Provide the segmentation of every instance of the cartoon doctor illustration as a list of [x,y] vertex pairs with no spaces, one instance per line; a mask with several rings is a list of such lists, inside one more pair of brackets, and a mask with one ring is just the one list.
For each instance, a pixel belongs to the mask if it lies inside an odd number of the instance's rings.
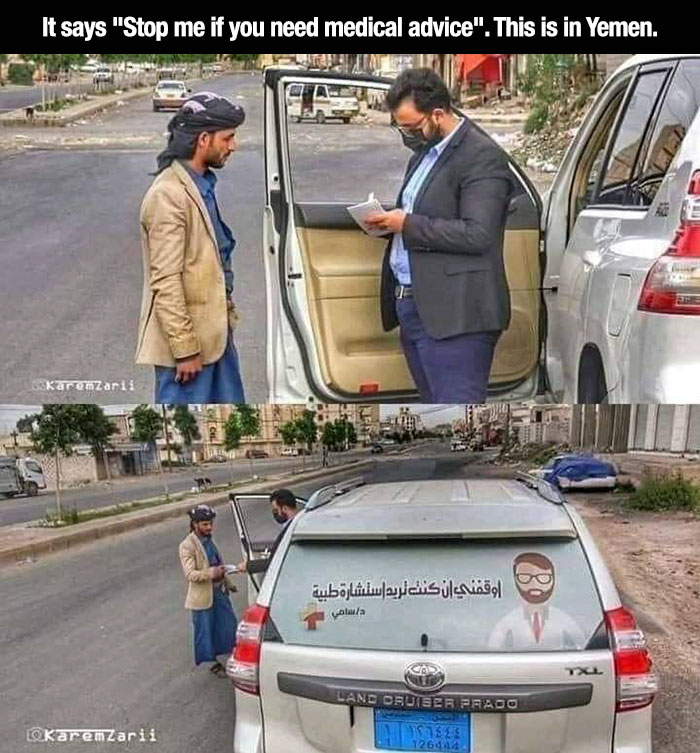
[[551,560],[543,554],[530,552],[519,554],[513,561],[513,571],[515,586],[524,604],[500,619],[489,636],[488,647],[494,649],[525,650],[535,648],[546,650],[567,649],[576,650],[585,648],[585,638],[578,624],[567,614],[561,610],[548,604],[554,592],[556,584],[555,568]]

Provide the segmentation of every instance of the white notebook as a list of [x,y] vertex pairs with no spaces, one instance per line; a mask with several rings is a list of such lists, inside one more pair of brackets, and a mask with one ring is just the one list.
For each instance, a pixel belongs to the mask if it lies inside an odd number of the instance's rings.
[[363,231],[369,235],[377,237],[386,235],[388,231],[378,228],[370,227],[365,221],[368,216],[378,212],[385,212],[384,208],[371,192],[367,201],[362,203],[347,207],[347,210]]

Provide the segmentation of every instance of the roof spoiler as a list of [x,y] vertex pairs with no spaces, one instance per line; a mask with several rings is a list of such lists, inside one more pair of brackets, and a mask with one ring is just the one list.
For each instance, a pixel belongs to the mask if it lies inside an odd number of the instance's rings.
[[366,481],[362,475],[348,480],[324,487],[315,492],[309,499],[304,509],[310,511],[318,508],[328,503],[337,497],[361,486],[365,485]]
[[530,488],[536,491],[538,495],[547,501],[559,505],[564,504],[565,500],[560,490],[554,485],[530,473],[523,471],[516,471],[516,479]]

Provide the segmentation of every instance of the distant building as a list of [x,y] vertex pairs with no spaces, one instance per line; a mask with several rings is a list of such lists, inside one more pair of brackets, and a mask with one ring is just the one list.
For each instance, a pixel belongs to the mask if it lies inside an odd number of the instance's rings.
[[552,404],[554,405],[535,405],[524,407],[514,410],[512,421],[513,428],[518,432],[518,439],[521,444],[565,443],[569,441],[571,422],[571,407],[567,405]]

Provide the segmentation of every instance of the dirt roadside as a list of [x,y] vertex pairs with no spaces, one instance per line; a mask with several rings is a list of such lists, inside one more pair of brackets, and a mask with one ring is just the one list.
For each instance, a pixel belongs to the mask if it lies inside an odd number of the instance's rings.
[[618,587],[637,615],[646,635],[660,682],[660,691],[654,706],[654,753],[689,753],[700,750],[700,601],[700,518],[686,513],[656,513],[636,511],[625,507],[619,496],[610,494],[574,494],[568,500],[580,512],[596,541]]

